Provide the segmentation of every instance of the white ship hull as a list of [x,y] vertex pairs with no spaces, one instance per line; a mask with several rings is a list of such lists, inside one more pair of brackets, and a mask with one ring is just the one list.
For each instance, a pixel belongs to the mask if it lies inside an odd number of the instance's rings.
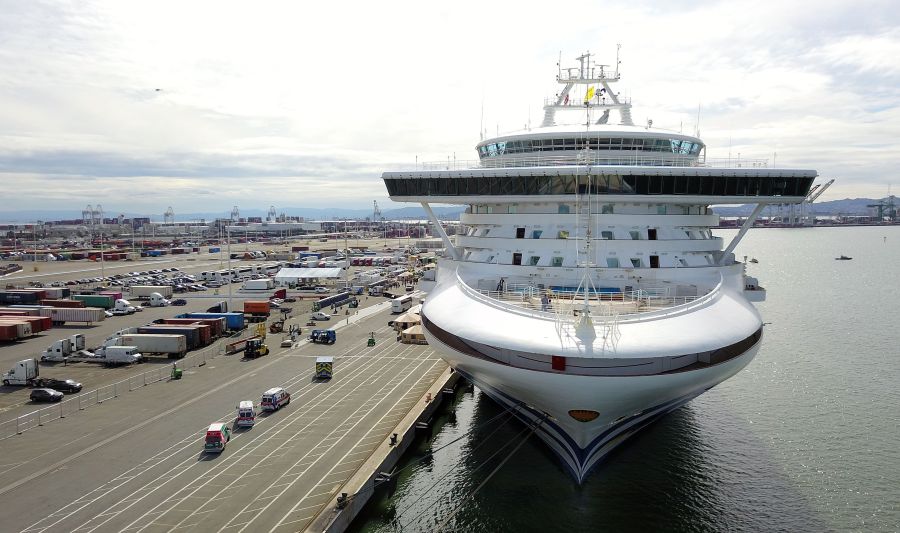
[[[583,481],[593,467],[618,445],[651,422],[679,407],[737,373],[751,361],[758,351],[759,341],[741,355],[721,364],[707,368],[666,375],[606,377],[553,374],[499,365],[472,357],[453,349],[426,332],[429,344],[435,347],[455,370],[471,381],[498,403],[510,409],[523,421],[530,424],[539,422],[536,432],[549,447],[553,449],[579,483]],[[590,409],[602,414],[592,422],[579,422],[567,415],[571,409]]]

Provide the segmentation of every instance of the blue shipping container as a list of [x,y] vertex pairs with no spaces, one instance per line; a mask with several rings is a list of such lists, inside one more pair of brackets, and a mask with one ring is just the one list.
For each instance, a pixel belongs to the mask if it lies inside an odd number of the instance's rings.
[[199,319],[206,318],[225,318],[226,326],[229,330],[239,330],[244,329],[245,326],[243,313],[236,313],[232,312],[226,313],[201,313],[188,313],[177,315],[176,318],[195,318]]

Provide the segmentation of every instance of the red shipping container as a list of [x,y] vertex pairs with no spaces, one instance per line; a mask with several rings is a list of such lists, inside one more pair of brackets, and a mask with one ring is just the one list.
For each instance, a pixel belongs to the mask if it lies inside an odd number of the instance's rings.
[[0,341],[12,341],[18,339],[18,327],[14,324],[8,324],[0,323]]
[[86,306],[83,301],[76,300],[62,299],[56,299],[54,300],[41,300],[41,305],[62,308],[82,308]]

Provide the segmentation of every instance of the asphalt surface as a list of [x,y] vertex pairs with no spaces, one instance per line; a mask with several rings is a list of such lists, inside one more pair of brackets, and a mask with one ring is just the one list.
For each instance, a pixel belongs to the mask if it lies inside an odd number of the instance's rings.
[[[397,423],[419,404],[424,393],[448,366],[426,346],[399,344],[386,322],[391,319],[388,300],[361,310],[359,315],[330,321],[338,332],[338,343],[329,346],[304,344],[289,350],[271,346],[273,354],[254,360],[242,360],[240,354],[212,358],[205,366],[187,370],[183,379],[152,384],[0,442],[4,454],[0,462],[0,522],[7,531],[295,531],[304,529],[323,506],[333,505],[337,490],[365,461],[378,444],[386,440]],[[259,415],[253,429],[238,429],[222,454],[202,453],[205,429],[213,422],[233,423],[237,402],[250,399],[258,404],[261,393],[272,386],[284,386],[293,396],[290,404],[277,412]],[[319,383],[312,379],[315,356],[335,356],[334,379]],[[374,347],[365,346],[370,331],[379,339]]]
[[[104,321],[90,326],[78,323],[54,327],[29,338],[10,343],[0,341],[0,372],[4,373],[18,361],[33,357],[40,358],[41,352],[55,341],[76,334],[85,334],[88,349],[101,345],[107,337],[124,328],[148,324],[159,318],[170,318],[182,313],[204,311],[216,302],[228,299],[229,288],[225,287],[198,292],[176,293],[172,298],[184,298],[188,305],[146,309],[132,315],[107,317]],[[164,356],[151,356],[145,364],[123,367],[107,368],[99,364],[82,362],[67,365],[57,364],[41,364],[40,376],[61,379],[72,379],[83,384],[85,391],[135,376],[153,368],[147,365],[168,365],[172,362]],[[0,284],[13,283],[25,285],[30,281],[61,281],[100,276],[99,263],[83,261],[62,262],[39,263],[37,273],[30,269],[31,265],[25,264],[26,270],[0,279]],[[164,259],[129,262],[106,262],[104,270],[107,275],[177,266],[184,274],[199,274],[202,270],[218,269],[222,263],[218,257],[191,254]],[[30,388],[0,385],[0,423],[13,417],[24,408],[35,408],[39,406],[29,401]],[[323,295],[289,291],[290,296],[307,299],[283,305],[292,309],[291,317],[286,323],[285,330],[291,324],[301,325],[306,334],[305,324],[314,301]],[[232,284],[232,310],[241,310],[245,299],[266,299],[274,291],[240,292],[240,284]],[[361,308],[383,301],[380,297],[368,299],[362,298]],[[232,267],[270,261],[232,261]],[[270,321],[279,318],[280,314],[274,311]],[[131,300],[132,304],[140,304],[141,300]]]

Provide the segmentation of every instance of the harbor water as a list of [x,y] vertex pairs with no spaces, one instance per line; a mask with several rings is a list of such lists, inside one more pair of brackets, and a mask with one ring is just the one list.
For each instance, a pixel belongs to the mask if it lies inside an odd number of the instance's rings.
[[[768,291],[767,301],[757,304],[766,324],[762,350],[744,371],[642,431],[596,468],[583,485],[578,486],[540,440],[474,387],[460,389],[434,422],[431,435],[422,436],[399,466],[396,485],[383,485],[350,530],[365,533],[437,531],[495,532],[602,531],[900,531],[900,234],[900,227],[844,227],[797,229],[756,229],[747,234],[735,254],[759,260],[747,268]],[[718,230],[727,242],[735,231]],[[854,258],[848,261],[834,260],[842,254]]]

